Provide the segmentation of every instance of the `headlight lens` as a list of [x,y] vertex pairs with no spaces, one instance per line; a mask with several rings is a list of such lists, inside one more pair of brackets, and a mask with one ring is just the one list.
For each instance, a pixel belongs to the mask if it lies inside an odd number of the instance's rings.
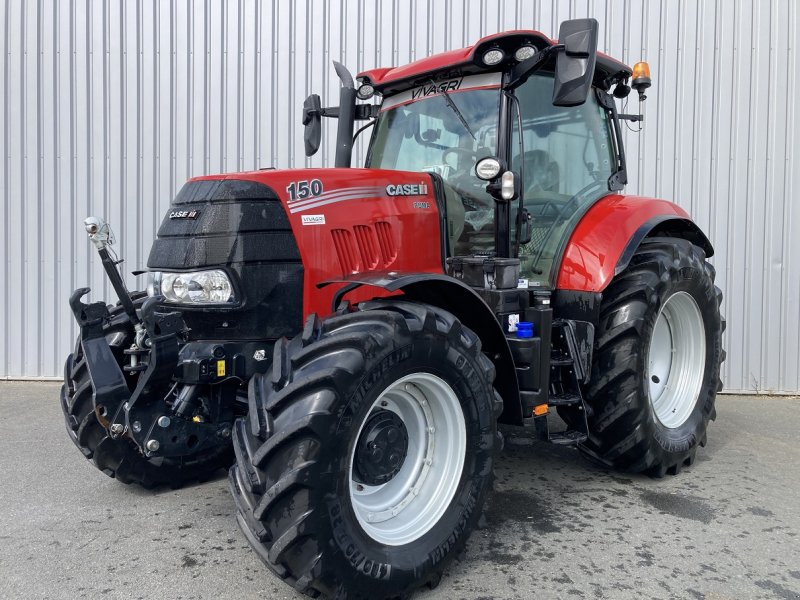
[[371,84],[365,83],[358,88],[357,93],[357,97],[360,99],[365,100],[370,98],[374,95],[375,91],[374,87]]
[[519,48],[515,52],[514,56],[517,61],[521,62],[530,58],[534,56],[537,52],[537,48],[531,45],[524,45]]
[[187,304],[226,304],[234,301],[233,288],[229,279],[224,271],[216,269],[207,271],[172,273],[156,273],[154,291],[160,289],[160,293],[167,302]]
[[476,162],[476,174],[478,178],[487,181],[493,179],[499,175],[502,169],[501,163],[497,158],[491,157],[486,157]]
[[502,50],[495,48],[497,49],[490,49],[483,55],[482,59],[485,65],[489,66],[493,66],[498,64],[505,58],[505,54]]

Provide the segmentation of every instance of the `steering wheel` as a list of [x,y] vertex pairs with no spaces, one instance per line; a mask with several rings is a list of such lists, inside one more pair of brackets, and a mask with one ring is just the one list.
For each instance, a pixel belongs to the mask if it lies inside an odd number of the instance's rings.
[[492,205],[484,198],[485,183],[472,174],[472,170],[477,156],[475,151],[469,149],[457,147],[453,147],[443,151],[442,156],[442,162],[452,167],[448,160],[451,154],[462,157],[471,163],[469,169],[465,170],[459,170],[452,168],[453,175],[447,178],[448,184],[461,196],[468,208],[477,209],[485,208]]
[[[462,157],[474,165],[476,155],[474,151],[469,149],[457,147],[451,147],[443,151],[442,156],[442,163],[450,165],[448,158],[451,154],[455,154],[458,157]],[[455,167],[452,168],[455,170]]]

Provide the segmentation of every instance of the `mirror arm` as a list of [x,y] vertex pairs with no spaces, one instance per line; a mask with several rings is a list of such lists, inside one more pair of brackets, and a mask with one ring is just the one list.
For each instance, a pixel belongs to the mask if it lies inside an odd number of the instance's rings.
[[612,95],[602,90],[597,89],[595,94],[599,104],[609,115],[613,125],[614,142],[616,147],[617,161],[617,168],[608,179],[608,187],[609,191],[621,191],[627,183],[626,159],[620,123],[620,116],[617,111],[616,104]]
[[378,116],[380,109],[379,105],[373,104],[360,104],[355,106],[355,120],[367,120],[376,118]]
[[555,55],[564,48],[564,44],[555,44],[544,49],[538,52],[532,57],[518,64],[512,69],[510,80],[506,87],[507,90],[512,90],[520,86],[546,63],[548,59]]
[[321,117],[334,118],[338,118],[339,114],[339,107],[323,107],[319,113]]

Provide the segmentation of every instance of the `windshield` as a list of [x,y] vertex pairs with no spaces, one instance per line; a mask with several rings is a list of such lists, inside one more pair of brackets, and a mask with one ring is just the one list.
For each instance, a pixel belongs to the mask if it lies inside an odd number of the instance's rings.
[[464,255],[493,251],[495,238],[494,200],[486,191],[486,182],[477,178],[473,167],[479,158],[497,155],[497,130],[500,102],[499,73],[466,77],[416,88],[385,99],[377,124],[366,166],[375,168],[436,173],[442,177],[447,205],[449,248],[452,255]]

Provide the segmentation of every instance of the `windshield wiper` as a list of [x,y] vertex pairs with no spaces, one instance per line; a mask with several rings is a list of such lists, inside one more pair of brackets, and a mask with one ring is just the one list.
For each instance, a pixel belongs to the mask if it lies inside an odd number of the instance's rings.
[[[446,89],[442,88],[442,93],[447,104],[451,108],[458,118],[465,129],[471,136],[473,140],[477,141],[476,137],[465,118],[454,102],[450,97]],[[435,80],[431,80],[432,85],[436,86]]]

